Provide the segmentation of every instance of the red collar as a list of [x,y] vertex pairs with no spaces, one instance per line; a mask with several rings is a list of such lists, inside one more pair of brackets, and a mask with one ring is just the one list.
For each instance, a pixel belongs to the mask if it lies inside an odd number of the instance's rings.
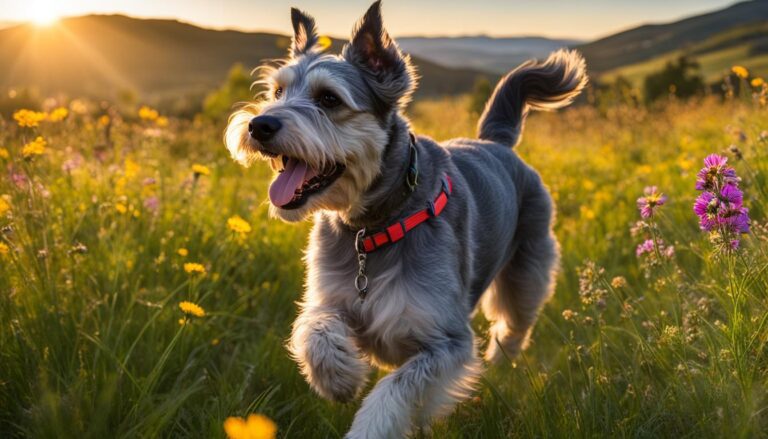
[[385,228],[381,231],[368,235],[363,236],[357,241],[358,251],[364,253],[370,253],[387,245],[392,244],[404,238],[407,232],[408,232],[431,218],[439,216],[447,204],[453,188],[452,181],[448,175],[446,173],[441,180],[442,184],[440,192],[432,202],[428,202],[427,208],[419,211]]

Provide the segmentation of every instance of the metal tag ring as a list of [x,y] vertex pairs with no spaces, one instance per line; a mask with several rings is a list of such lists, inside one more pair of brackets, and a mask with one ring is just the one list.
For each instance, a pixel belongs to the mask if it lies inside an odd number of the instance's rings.
[[355,286],[358,291],[363,291],[367,289],[368,285],[368,279],[366,275],[361,274],[355,277]]

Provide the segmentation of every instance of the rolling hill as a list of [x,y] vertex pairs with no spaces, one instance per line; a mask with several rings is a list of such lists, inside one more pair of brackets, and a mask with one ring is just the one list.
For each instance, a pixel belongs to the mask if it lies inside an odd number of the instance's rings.
[[453,67],[467,67],[502,74],[531,58],[543,58],[550,52],[563,47],[569,47],[579,44],[579,40],[557,39],[551,39],[540,37],[521,37],[495,38],[484,36],[467,36],[463,37],[403,37],[396,39],[402,48],[408,52],[444,66]]
[[703,74],[708,81],[718,80],[729,67],[735,64],[743,65],[757,73],[763,74],[768,73],[768,0],[755,0],[735,4],[721,10],[684,19],[673,23],[646,25],[632,29],[576,47],[584,54],[592,74],[607,80],[621,74],[636,83],[649,73],[660,70],[666,62],[683,54],[689,55],[701,64]]
[[[203,93],[219,85],[233,64],[241,63],[250,68],[260,65],[263,60],[284,57],[290,40],[286,35],[211,30],[172,20],[146,20],[117,15],[93,15],[62,20],[58,25],[48,28],[20,25],[0,30],[0,61],[5,67],[0,72],[0,87],[16,87],[33,86],[45,93],[63,92],[71,95],[110,96],[129,90],[148,100]],[[471,89],[481,72],[465,68],[447,68],[417,57],[414,61],[423,79],[418,96],[429,96],[461,93]],[[331,50],[339,51],[344,42],[334,39]]]

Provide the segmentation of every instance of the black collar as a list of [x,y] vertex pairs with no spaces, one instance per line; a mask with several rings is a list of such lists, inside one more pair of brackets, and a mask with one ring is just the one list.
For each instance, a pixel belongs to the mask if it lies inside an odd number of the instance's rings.
[[405,183],[408,189],[408,194],[412,193],[416,188],[419,182],[418,156],[418,152],[416,148],[416,140],[415,135],[411,132],[409,132],[409,136],[410,140],[409,145],[409,163],[405,178]]
[[[382,199],[382,204],[371,206],[372,210],[353,220],[354,224],[346,224],[351,230],[356,230],[362,227],[374,228],[390,219],[416,189],[419,183],[419,167],[417,143],[415,135],[409,131],[409,144],[407,150],[407,165],[402,172],[402,176],[398,179],[403,182],[399,187],[389,191],[388,195]],[[369,190],[376,188],[381,182],[374,182]]]

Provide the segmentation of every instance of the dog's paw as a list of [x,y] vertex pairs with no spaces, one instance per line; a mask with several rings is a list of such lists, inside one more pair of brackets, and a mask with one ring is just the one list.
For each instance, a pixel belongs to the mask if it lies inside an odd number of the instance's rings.
[[498,363],[504,360],[510,360],[515,358],[528,347],[530,340],[530,331],[523,333],[511,332],[507,331],[491,331],[491,336],[484,356],[486,361],[490,363]]
[[365,383],[370,366],[360,356],[357,349],[346,336],[335,333],[314,333],[307,340],[302,361],[302,370],[312,388],[323,398],[338,402],[347,402],[353,400],[358,394]]

